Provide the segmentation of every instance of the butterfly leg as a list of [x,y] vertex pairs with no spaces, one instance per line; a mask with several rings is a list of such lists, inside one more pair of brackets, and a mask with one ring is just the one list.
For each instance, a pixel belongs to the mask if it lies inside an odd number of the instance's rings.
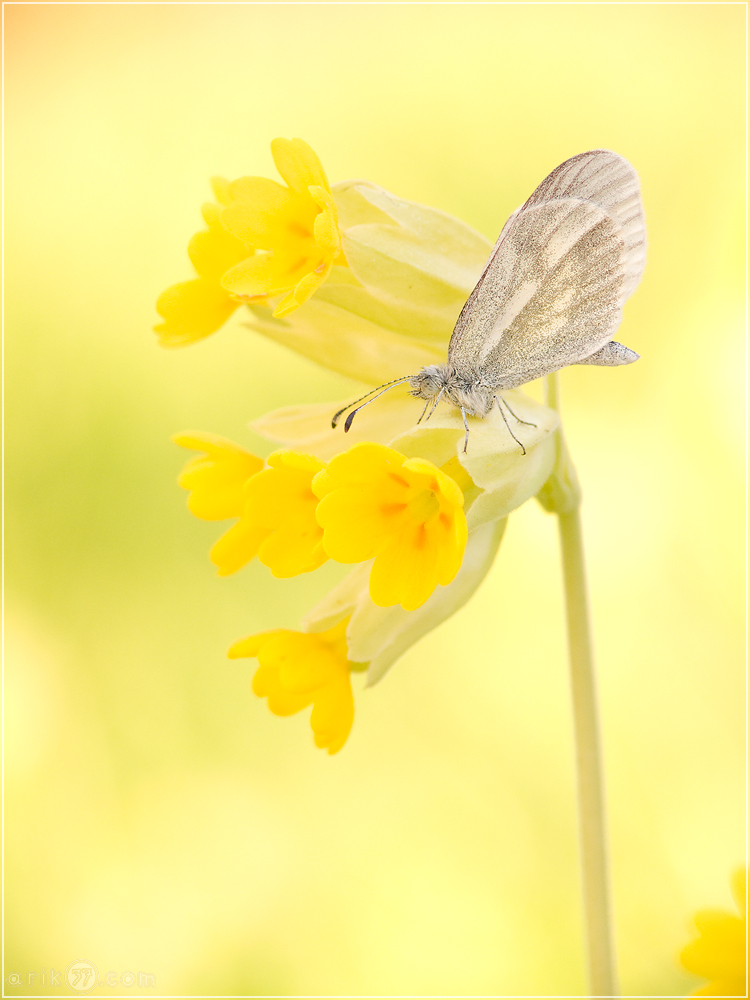
[[496,397],[498,404],[498,409],[499,409],[509,433],[511,436],[521,448],[524,455],[526,455],[526,451],[525,447],[522,442],[518,439],[511,429],[507,419],[500,403],[500,398]]
[[469,436],[469,428],[468,424],[465,410],[461,407],[461,411],[465,428],[465,434],[464,453],[466,453],[468,444]]
[[496,399],[498,399],[498,404],[500,407],[500,402],[504,403],[506,407],[511,414],[516,420],[518,422],[529,426],[536,427],[537,425],[531,422],[520,419],[517,415],[512,409],[507,401],[504,397],[497,396]]
[[430,403],[430,400],[428,399],[424,407],[420,416],[416,422],[417,424],[421,423],[424,417],[428,407]]
[[434,401],[431,409],[425,421],[429,421],[435,411],[440,400],[445,391],[444,386],[440,391],[436,397]]

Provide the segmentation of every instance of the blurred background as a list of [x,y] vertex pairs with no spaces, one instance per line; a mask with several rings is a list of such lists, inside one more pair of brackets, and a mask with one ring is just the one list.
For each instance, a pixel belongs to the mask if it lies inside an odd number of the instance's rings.
[[410,651],[378,687],[356,692],[357,718],[347,746],[333,759],[313,747],[307,715],[276,719],[249,688],[256,661],[225,659],[228,644],[256,630],[292,627],[343,572],[336,565],[284,582],[256,563],[229,579],[216,578],[207,550],[224,527],[192,518],[175,478],[186,456],[168,437],[186,428],[212,431],[268,453],[246,422],[277,406],[351,397],[358,387],[246,329],[240,311],[219,334],[181,351],[156,347],[154,299],[166,286],[193,276],[186,252],[212,174],[276,176],[268,145],[274,136],[303,137],[319,153],[331,182],[358,176],[462,218],[494,241],[507,216],[558,162],[600,145],[625,155],[640,173],[651,242],[645,279],[626,309],[620,336],[643,360],[621,371],[578,367],[562,374],[564,424],[581,479],[605,741],[618,947],[624,993],[679,997],[700,984],[676,964],[696,907],[731,905],[727,876],[744,858],[744,518],[744,10],[742,5],[23,5],[6,7],[7,659],[6,992],[51,996],[50,973],[82,959],[115,976],[94,994],[401,994],[580,995],[584,992],[571,731],[555,522],[532,501],[512,516],[495,568],[469,605]]

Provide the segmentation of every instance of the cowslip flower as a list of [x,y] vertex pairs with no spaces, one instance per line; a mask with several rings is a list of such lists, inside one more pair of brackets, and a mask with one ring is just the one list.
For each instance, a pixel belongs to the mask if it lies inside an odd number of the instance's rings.
[[184,432],[173,436],[172,440],[183,448],[205,452],[186,463],[178,479],[179,485],[190,492],[187,502],[188,507],[197,517],[207,520],[219,520],[241,516],[246,482],[263,468],[263,460],[230,441],[218,435],[202,432]]
[[241,303],[265,303],[278,299],[271,315],[282,318],[305,302],[327,278],[334,261],[343,265],[337,210],[323,167],[314,151],[302,139],[274,139],[271,145],[274,162],[287,187],[267,178],[248,176],[231,182],[215,177],[212,182],[218,204],[206,203],[201,210],[208,229],[194,235],[187,250],[199,278],[171,286],[157,300],[157,310],[165,320],[155,328],[164,346],[182,346],[203,338],[219,329]]
[[230,204],[222,211],[221,222],[228,233],[256,251],[229,269],[222,277],[222,286],[240,300],[261,301],[283,295],[273,310],[273,317],[284,317],[305,302],[326,279],[335,259],[341,256],[341,247],[337,210],[322,164],[311,148],[301,139],[275,139],[270,145],[278,171],[289,187],[261,177],[243,177],[229,185]]
[[746,907],[746,892],[747,870],[738,868],[731,880],[733,894],[740,916],[721,910],[704,910],[697,912],[693,920],[700,936],[684,947],[680,955],[680,961],[687,970],[710,980],[705,986],[695,991],[692,996],[747,996],[746,944],[747,940]]
[[466,520],[463,512],[464,496],[456,481],[422,457],[409,459],[393,449],[374,443],[361,443],[335,458],[313,480],[312,489],[320,499],[316,516],[324,531],[323,544],[329,556],[342,563],[358,563],[374,558],[369,580],[370,595],[374,603],[385,607],[400,603],[405,610],[414,610],[424,603],[438,584],[445,586],[453,580],[461,565],[467,538]]
[[266,469],[262,460],[229,441],[210,434],[191,433],[174,436],[173,440],[182,447],[202,449],[207,455],[189,460],[178,480],[181,486],[192,490],[187,506],[199,517],[210,520],[238,517],[237,523],[217,541],[209,554],[222,577],[234,573],[256,556],[278,577],[288,577],[316,569],[327,557],[321,544],[323,533],[314,516],[318,501],[311,489],[312,479],[325,465],[311,455],[285,450],[275,452],[268,457]]
[[346,642],[346,620],[327,630],[314,633],[303,633],[287,630],[274,630],[250,636],[235,643],[228,652],[230,658],[257,657],[260,665],[253,679],[253,692],[260,697],[266,697],[272,713],[282,716],[294,714],[312,704],[311,723],[316,745],[332,755],[342,748],[350,732],[354,715],[354,707],[350,677],[351,669],[361,669],[361,665],[350,662]]

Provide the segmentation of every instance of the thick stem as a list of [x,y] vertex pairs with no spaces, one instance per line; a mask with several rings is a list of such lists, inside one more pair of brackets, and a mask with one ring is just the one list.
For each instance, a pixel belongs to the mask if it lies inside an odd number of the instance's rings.
[[[611,908],[602,757],[595,675],[580,512],[580,494],[561,428],[559,434],[559,454],[556,472],[561,482],[556,493],[567,501],[556,505],[560,538],[565,595],[576,752],[583,901],[588,955],[590,996],[607,997],[618,996]],[[556,374],[547,377],[547,404],[559,410],[559,393]]]

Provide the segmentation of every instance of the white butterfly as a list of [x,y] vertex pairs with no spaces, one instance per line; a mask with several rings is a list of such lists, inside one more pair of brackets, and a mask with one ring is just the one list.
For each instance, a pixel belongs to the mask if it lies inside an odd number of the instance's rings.
[[[570,158],[551,172],[522,206],[509,217],[478,282],[461,311],[450,340],[446,364],[425,366],[417,375],[401,377],[365,395],[378,395],[397,384],[409,381],[413,395],[427,400],[421,418],[431,404],[430,416],[443,397],[462,412],[468,444],[468,416],[485,417],[496,402],[503,416],[501,390],[511,389],[572,364],[616,366],[634,362],[640,355],[611,339],[622,319],[622,306],[640,280],[645,264],[645,224],[637,174],[624,158],[609,150],[593,150]],[[360,399],[335,414],[332,423],[335,428],[341,415]],[[348,415],[344,430],[349,429],[359,406]]]

